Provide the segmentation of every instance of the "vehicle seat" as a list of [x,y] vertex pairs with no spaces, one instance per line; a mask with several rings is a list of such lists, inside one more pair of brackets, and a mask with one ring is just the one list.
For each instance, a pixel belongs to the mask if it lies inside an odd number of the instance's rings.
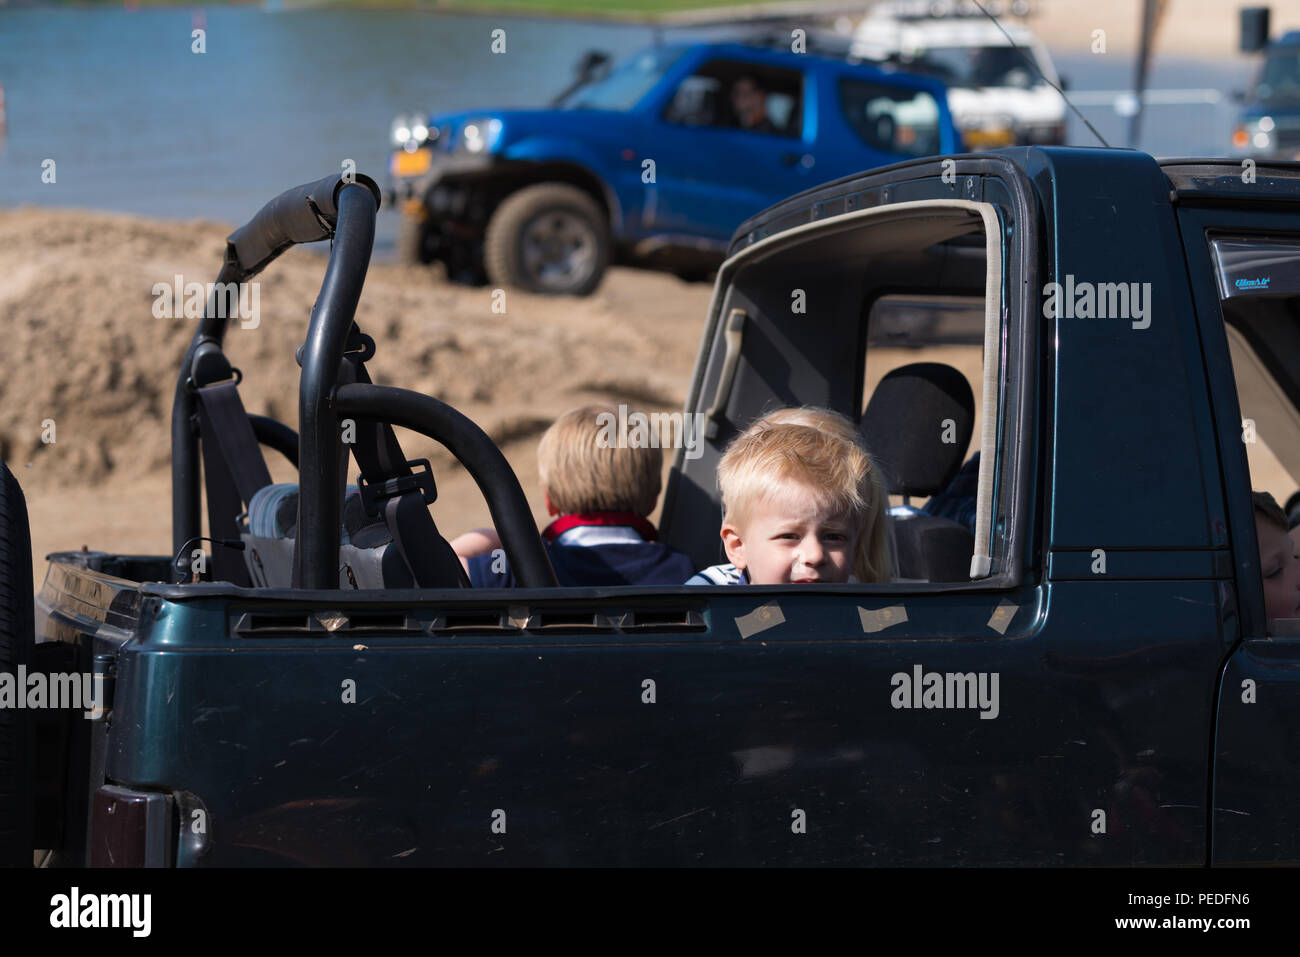
[[[947,488],[959,471],[968,449],[974,422],[974,395],[964,376],[953,367],[938,363],[914,363],[891,371],[881,380],[863,413],[859,427],[861,437],[883,475],[890,495],[930,497]],[[975,539],[961,523],[925,514],[907,506],[891,511],[900,578],[936,582],[968,580]]]
[[[245,544],[245,562],[255,587],[291,587],[299,492],[296,482],[267,485],[253,495],[240,536]],[[392,536],[382,519],[372,518],[365,513],[358,487],[348,484],[344,496],[340,554],[340,589],[415,587],[410,571],[393,542]]]

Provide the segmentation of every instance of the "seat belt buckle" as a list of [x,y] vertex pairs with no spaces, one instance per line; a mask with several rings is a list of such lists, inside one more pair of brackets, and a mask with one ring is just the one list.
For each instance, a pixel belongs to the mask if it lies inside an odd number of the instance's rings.
[[[368,515],[374,517],[382,515],[385,502],[389,499],[417,491],[421,493],[425,505],[435,503],[437,496],[437,490],[429,459],[419,459],[406,462],[407,467],[413,469],[410,474],[391,478],[377,482],[365,482],[363,475],[358,475],[358,489],[363,507]],[[416,470],[421,465],[423,470]]]

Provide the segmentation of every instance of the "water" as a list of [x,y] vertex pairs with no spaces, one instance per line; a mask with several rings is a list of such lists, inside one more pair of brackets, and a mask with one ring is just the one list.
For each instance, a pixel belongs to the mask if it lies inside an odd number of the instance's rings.
[[[0,78],[7,104],[7,138],[0,153],[0,203],[102,208],[165,217],[202,217],[240,223],[282,189],[342,170],[343,160],[354,159],[357,170],[385,182],[390,122],[397,113],[435,109],[541,105],[569,82],[576,57],[593,46],[621,56],[654,41],[651,28],[562,21],[423,14],[407,11],[311,10],[276,12],[246,7],[123,10],[34,9],[0,12]],[[490,52],[490,30],[506,29],[506,54]],[[191,29],[206,26],[206,53],[192,53]],[[376,250],[390,244],[393,217],[383,216]],[[55,159],[56,183],[41,183],[42,161]]]
[[[645,26],[404,11],[315,9],[282,12],[243,6],[203,8],[95,9],[42,8],[0,11],[0,76],[7,102],[7,138],[0,146],[0,206],[30,204],[100,208],[166,217],[205,217],[237,224],[284,188],[341,170],[345,159],[384,183],[390,122],[396,113],[458,108],[542,105],[569,81],[579,54],[594,47],[620,56],[654,42],[655,30]],[[1141,147],[1163,155],[1226,154],[1234,107],[1227,98],[1215,106],[1166,106],[1149,109]],[[1243,58],[1217,62],[1159,57],[1152,74],[1152,87],[1213,87],[1226,91],[1245,86],[1251,65]],[[1123,89],[1132,75],[1131,57],[1053,54],[1058,67],[1078,90]],[[1126,145],[1127,121],[1108,107],[1088,107],[1087,116],[1114,145]],[[376,251],[390,250],[395,217],[381,214]],[[1094,138],[1071,116],[1069,142],[1091,144]],[[506,29],[507,53],[490,52],[491,29]],[[206,28],[206,54],[191,53],[191,29]],[[55,159],[57,182],[41,183],[42,161]]]

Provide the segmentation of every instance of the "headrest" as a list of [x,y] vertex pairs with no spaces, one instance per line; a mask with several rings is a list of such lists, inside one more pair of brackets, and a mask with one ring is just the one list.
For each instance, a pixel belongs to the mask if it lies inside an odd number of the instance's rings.
[[914,363],[891,371],[880,381],[863,413],[859,429],[868,450],[882,471],[889,494],[931,496],[947,488],[966,458],[974,423],[974,395],[964,376],[953,367],[938,363]]
[[[265,486],[254,495],[248,506],[248,531],[254,537],[274,539],[293,539],[296,530],[299,495],[298,483],[282,483]],[[382,536],[382,542],[371,542],[364,533],[376,520],[366,515],[357,486],[347,485],[343,505],[343,520],[340,543],[367,547],[391,541],[391,536]]]

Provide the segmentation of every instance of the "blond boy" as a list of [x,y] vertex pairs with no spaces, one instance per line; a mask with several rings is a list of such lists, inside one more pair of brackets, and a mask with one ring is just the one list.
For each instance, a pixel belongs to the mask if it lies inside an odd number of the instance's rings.
[[[657,541],[657,531],[647,518],[655,508],[661,489],[662,451],[658,448],[611,446],[603,421],[618,410],[609,405],[588,405],[563,413],[542,436],[537,450],[540,478],[547,512],[556,518],[541,532],[560,586],[679,584],[695,570],[687,555]],[[480,529],[457,538],[451,545],[463,559],[474,587],[514,587],[516,583],[493,530]]]
[[890,581],[894,573],[886,515],[887,500],[881,476],[848,419],[827,409],[781,409],[756,421],[729,446],[718,466],[718,479],[724,511],[720,534],[730,564],[713,566],[690,579],[687,584],[799,584]]

